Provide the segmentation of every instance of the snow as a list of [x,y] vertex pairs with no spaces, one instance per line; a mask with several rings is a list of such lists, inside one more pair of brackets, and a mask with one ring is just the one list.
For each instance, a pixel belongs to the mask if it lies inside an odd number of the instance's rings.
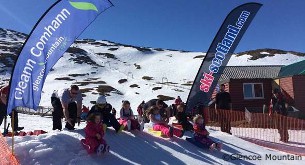
[[[223,143],[223,151],[211,151],[199,148],[186,141],[185,138],[192,136],[188,131],[183,138],[163,139],[155,137],[144,132],[137,131],[116,133],[112,128],[108,128],[104,138],[111,147],[111,152],[101,156],[93,155],[88,155],[86,151],[82,146],[80,141],[84,136],[84,130],[85,124],[83,121],[80,126],[76,126],[77,130],[71,131],[64,130],[62,131],[52,131],[52,119],[48,117],[43,117],[32,115],[20,114],[20,125],[25,127],[24,132],[42,129],[49,133],[36,136],[15,137],[15,154],[22,165],[23,164],[29,165],[36,164],[51,164],[55,165],[70,164],[75,164],[79,165],[84,164],[135,164],[194,164],[303,164],[305,157],[302,157],[303,160],[265,160],[267,155],[284,156],[286,153],[273,150],[256,145],[231,135],[226,134],[209,127],[208,130],[212,138]],[[225,160],[228,156],[233,154],[252,156],[261,156],[263,160],[247,160],[249,159],[234,160],[234,155],[231,160]],[[11,138],[7,138],[7,142],[11,145]]]
[[[111,147],[111,152],[100,157],[93,155],[88,155],[79,142],[84,136],[83,128],[86,126],[84,122],[74,131],[52,131],[52,119],[48,117],[20,114],[19,118],[20,126],[25,126],[25,131],[44,130],[49,133],[37,136],[15,137],[15,153],[21,164],[87,164],[207,164],[302,164],[303,160],[265,160],[267,154],[278,156],[286,155],[286,153],[280,152],[259,146],[231,135],[225,134],[211,127],[208,128],[210,134],[215,140],[220,141],[224,144],[223,150],[220,152],[216,151],[212,152],[197,147],[184,140],[187,137],[191,137],[191,133],[186,133],[182,139],[176,138],[168,140],[163,139],[152,136],[144,132],[124,132],[117,134],[112,128],[108,129],[105,138]],[[96,80],[91,80],[91,84],[80,86],[80,89],[91,88],[90,92],[85,92],[83,104],[92,107],[91,101],[95,101],[98,96],[97,87],[102,84],[93,84],[93,82],[104,81],[109,85],[120,91],[123,95],[116,94],[112,92],[107,97],[107,102],[111,103],[118,111],[120,109],[122,100],[129,100],[134,113],[137,114],[136,108],[143,100],[147,101],[160,95],[164,95],[174,97],[180,96],[184,102],[186,100],[191,87],[183,84],[191,84],[195,77],[203,59],[196,57],[205,55],[205,53],[199,52],[185,52],[168,50],[158,51],[154,49],[149,49],[152,51],[141,52],[134,48],[115,44],[107,41],[96,41],[110,46],[98,46],[85,43],[81,43],[73,44],[72,47],[78,47],[83,49],[89,53],[88,57],[103,67],[97,67],[84,63],[80,64],[72,62],[71,58],[71,54],[67,53],[60,59],[47,76],[42,93],[40,106],[50,106],[50,97],[53,90],[61,90],[68,87],[73,83],[82,82],[89,78],[96,78]],[[305,59],[305,58],[291,54],[282,54],[255,60],[249,60],[250,55],[237,56],[233,55],[228,64],[232,66],[245,65],[285,65]],[[262,161],[245,159],[237,160],[224,160],[227,155],[237,154],[246,156],[262,156]],[[117,59],[109,58],[96,54],[98,53],[109,53],[114,54]],[[61,77],[71,77],[74,81],[58,80],[54,80]],[[153,77],[153,80],[142,80],[143,75]],[[126,83],[120,84],[117,82],[121,79],[129,79]],[[84,74],[86,75],[76,77],[68,76],[70,74]],[[131,84],[138,84],[139,88],[130,88]],[[151,90],[155,87],[163,87],[158,90]],[[136,69],[135,64],[140,65],[141,69]],[[11,145],[11,138],[7,138],[7,142]],[[117,48],[117,50],[109,50],[109,48]],[[174,100],[165,103],[172,104]],[[13,42],[8,39],[0,39],[3,40]],[[249,130],[250,135],[253,131]],[[21,40],[15,42],[21,42]]]
[[[99,78],[95,81],[105,81],[108,85],[113,87],[123,93],[123,95],[119,95],[112,93],[107,97],[107,101],[111,103],[115,109],[120,109],[122,99],[131,101],[131,106],[134,110],[143,100],[147,101],[160,95],[165,95],[173,97],[181,96],[182,100],[186,100],[191,86],[182,85],[193,81],[201,64],[203,58],[193,58],[197,56],[204,56],[206,53],[198,52],[186,52],[165,50],[163,51],[157,51],[153,49],[147,52],[143,52],[131,47],[125,47],[120,45],[116,45],[107,41],[95,41],[110,46],[105,46],[97,47],[87,43],[81,43],[73,44],[72,47],[79,47],[90,53],[87,55],[98,64],[105,67],[96,67],[86,64],[77,64],[70,61],[71,56],[67,53],[63,56],[53,68],[54,70],[49,73],[46,79],[40,103],[41,106],[50,106],[50,96],[54,89],[61,89],[69,87],[72,83],[81,82],[88,78]],[[305,57],[297,56],[293,54],[281,54],[270,57],[266,57],[256,60],[249,60],[250,55],[243,55],[238,57],[234,54],[227,65],[231,66],[260,65],[287,65],[298,61],[305,60]],[[80,86],[80,88],[95,88],[86,94],[82,103],[87,106],[92,106],[91,101],[95,101],[98,96],[96,90],[99,84],[91,84],[84,86]],[[59,77],[69,77],[68,74],[89,74],[84,76],[71,77],[74,81],[53,80]],[[117,59],[109,58],[96,54],[98,53],[107,53],[114,54]],[[143,75],[153,77],[153,80],[142,80]],[[128,79],[127,83],[119,84],[117,81],[121,79]],[[138,84],[139,88],[130,88],[131,84]],[[151,90],[155,87],[163,87],[158,90]],[[135,64],[140,65],[141,69],[136,69]],[[108,48],[118,48],[113,52]],[[172,101],[168,101],[167,104],[172,104]]]
[[255,60],[248,60],[253,56],[249,55],[244,55],[240,56],[234,55],[233,54],[231,58],[227,65],[230,66],[242,66],[261,65],[287,65],[304,60],[305,58],[301,56],[298,56],[293,54],[287,53],[289,54],[275,54],[275,56],[269,56]]

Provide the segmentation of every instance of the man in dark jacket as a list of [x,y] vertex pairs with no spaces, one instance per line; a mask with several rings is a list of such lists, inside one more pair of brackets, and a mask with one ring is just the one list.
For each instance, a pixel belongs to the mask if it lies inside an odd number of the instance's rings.
[[124,129],[124,125],[120,125],[120,123],[119,123],[114,115],[114,114],[111,113],[112,107],[112,105],[106,102],[106,100],[105,96],[101,95],[97,100],[96,103],[91,109],[88,114],[88,118],[92,113],[100,113],[102,117],[103,124],[106,124],[107,126],[111,126],[115,129],[117,133],[123,130]]
[[[7,113],[7,101],[9,89],[9,85],[5,85],[7,86],[3,86],[0,90],[0,121],[0,125],[1,125],[3,120],[5,117]],[[11,124],[11,125],[15,132],[24,129],[24,127],[19,127],[18,124],[18,112],[14,109],[11,111],[14,112],[14,116],[13,117],[11,112],[9,115],[11,116],[11,122],[14,124]]]
[[219,116],[219,118],[221,126],[221,131],[232,135],[231,130],[230,116],[232,109],[231,97],[229,93],[225,91],[225,84],[221,84],[220,88],[220,92],[216,94],[216,98],[215,107],[216,112]]
[[288,113],[287,111],[285,99],[283,95],[280,91],[280,90],[276,88],[274,89],[273,90],[273,95],[271,99],[270,108],[273,115],[274,113],[275,122],[276,122],[275,124],[277,128],[280,135],[280,141],[284,142],[288,142],[289,136],[288,132],[287,117],[286,117]]
[[57,94],[57,91],[54,91],[51,96],[51,102],[53,109],[52,115],[53,119],[53,130],[59,129],[57,130],[62,130],[62,122],[61,118],[62,120],[64,113],[63,115],[63,110],[61,102]]

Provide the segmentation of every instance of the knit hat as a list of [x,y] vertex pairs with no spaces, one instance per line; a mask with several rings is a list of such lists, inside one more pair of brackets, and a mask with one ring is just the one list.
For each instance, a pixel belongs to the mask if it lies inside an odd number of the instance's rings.
[[106,99],[105,96],[101,95],[102,96],[99,96],[96,102],[96,104],[105,104],[106,103]]
[[51,96],[52,97],[57,97],[58,99],[58,95],[56,90],[54,90]]

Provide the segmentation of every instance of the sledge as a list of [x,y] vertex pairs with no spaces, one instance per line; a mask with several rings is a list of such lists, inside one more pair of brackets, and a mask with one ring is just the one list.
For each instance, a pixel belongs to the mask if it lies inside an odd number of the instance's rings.
[[172,127],[174,127],[180,130],[183,130],[183,128],[181,124],[177,123],[172,123]]
[[[46,131],[42,130],[33,130],[35,131],[30,131],[26,132],[22,131],[15,133],[14,136],[30,136],[34,135],[38,136],[38,135],[47,133]],[[12,132],[8,132],[4,135],[7,137],[12,137],[13,133],[12,135]]]
[[156,131],[152,129],[154,128],[147,128],[147,133],[148,133],[154,136],[164,138],[169,138],[165,135],[163,135],[161,131]]

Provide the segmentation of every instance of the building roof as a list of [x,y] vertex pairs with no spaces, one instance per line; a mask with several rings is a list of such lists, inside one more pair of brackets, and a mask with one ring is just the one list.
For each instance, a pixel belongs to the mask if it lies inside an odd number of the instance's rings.
[[279,74],[279,77],[285,77],[297,75],[305,75],[305,60],[302,61],[301,61],[285,66],[283,66]]
[[270,78],[272,79],[278,77],[278,75],[280,71],[282,66],[276,65],[266,65],[264,66],[226,66],[224,69],[223,73],[220,78],[219,81],[221,83],[227,82],[231,79],[266,79]]

